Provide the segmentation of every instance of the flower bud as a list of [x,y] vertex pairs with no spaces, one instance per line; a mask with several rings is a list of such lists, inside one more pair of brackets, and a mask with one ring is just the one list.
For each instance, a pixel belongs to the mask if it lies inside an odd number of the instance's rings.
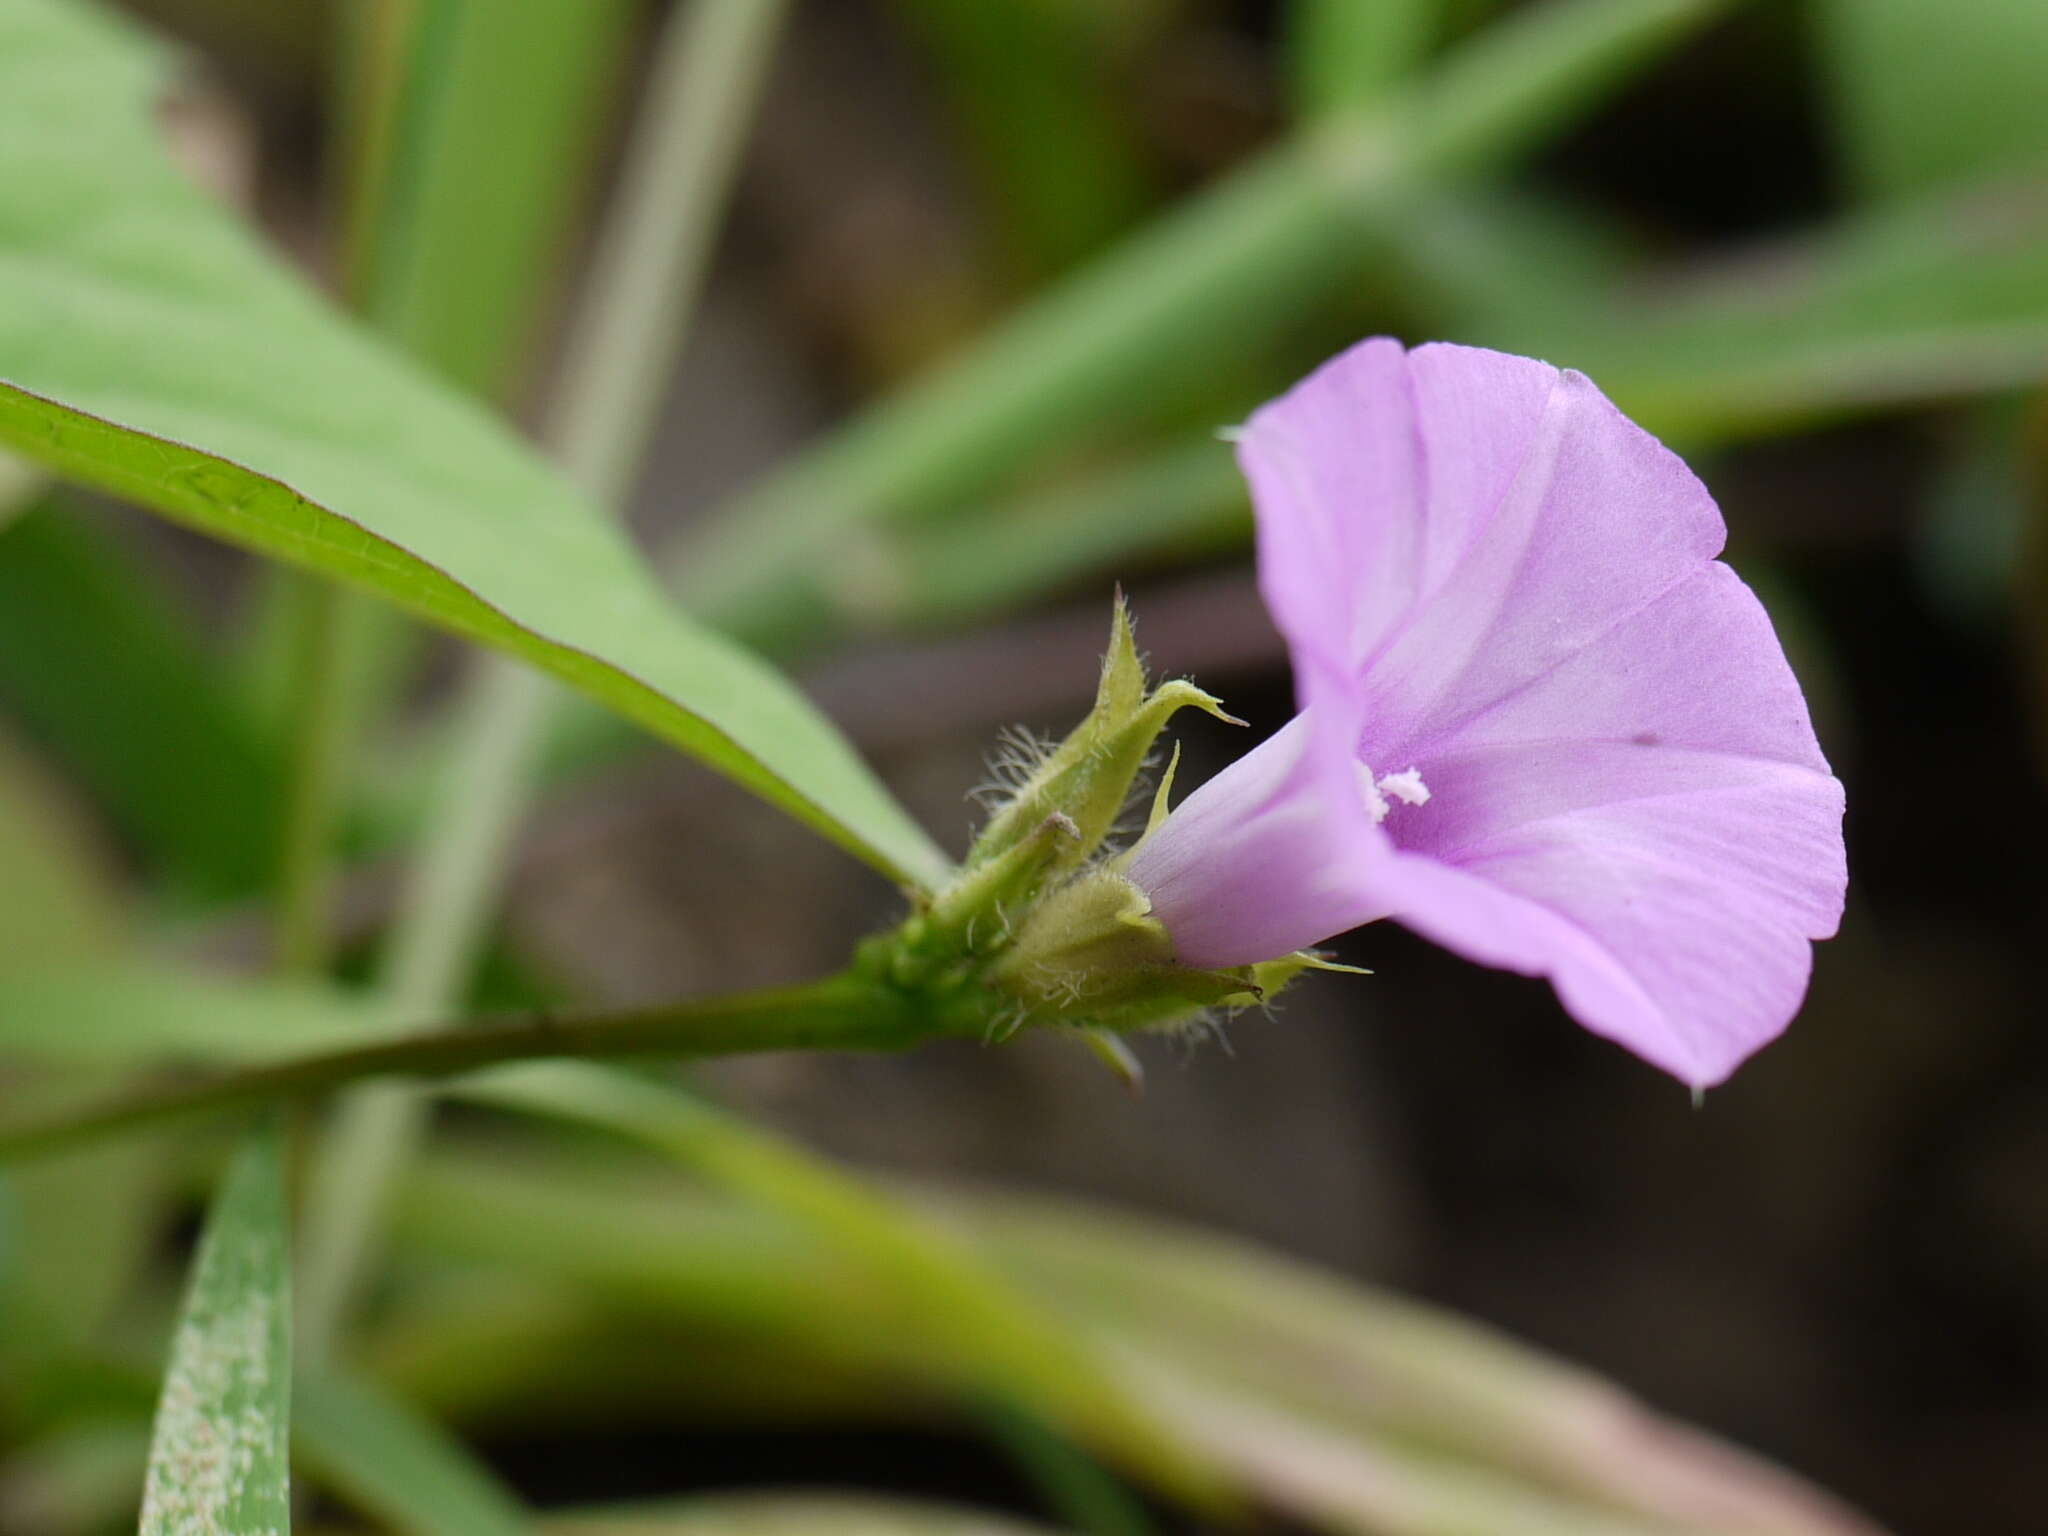
[[[1215,1007],[1244,1007],[1261,1001],[1316,960],[1306,955],[1216,970],[1180,965],[1171,936],[1153,913],[1151,898],[1130,879],[1111,839],[1163,728],[1182,707],[1194,707],[1236,724],[1213,697],[1183,681],[1148,688],[1127,609],[1119,597],[1094,707],[1072,734],[1031,764],[992,815],[954,881],[870,952],[891,985],[917,993],[949,1018],[978,1017],[986,1033],[1006,1033],[1028,1022],[1116,1032],[1185,1021]],[[1170,765],[1155,799],[1149,831],[1162,819],[1173,773]]]

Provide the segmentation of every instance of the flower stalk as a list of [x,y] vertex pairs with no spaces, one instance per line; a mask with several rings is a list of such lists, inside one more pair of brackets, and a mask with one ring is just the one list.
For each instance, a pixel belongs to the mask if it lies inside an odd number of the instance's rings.
[[[808,985],[612,1012],[531,1015],[416,1032],[206,1079],[154,1086],[91,1109],[0,1132],[0,1161],[51,1152],[108,1133],[287,1098],[320,1095],[371,1077],[441,1078],[511,1062],[548,1058],[701,1057],[790,1050],[894,1051],[943,1037],[1003,1041],[1028,1025],[1073,1031],[1134,1085],[1139,1071],[1118,1035],[1188,1025],[1212,1011],[1259,1006],[1306,968],[1337,969],[1310,953],[1217,970],[1182,966],[1146,895],[1126,877],[1115,832],[1165,725],[1186,706],[1229,720],[1216,700],[1184,681],[1147,685],[1127,610],[1120,598],[1094,708],[1067,739],[1024,766],[950,885],[922,896],[902,924],[863,943],[846,971]],[[1170,766],[1153,804],[1147,835],[1160,825],[1171,780]]]
[[940,1021],[916,1015],[905,993],[851,972],[802,987],[747,993],[628,1011],[577,1015],[542,1013],[420,1031],[207,1078],[147,1087],[91,1108],[0,1131],[0,1163],[57,1152],[102,1136],[292,1098],[314,1097],[376,1077],[440,1078],[510,1062],[550,1058],[699,1057],[777,1050],[893,1050],[946,1031]]

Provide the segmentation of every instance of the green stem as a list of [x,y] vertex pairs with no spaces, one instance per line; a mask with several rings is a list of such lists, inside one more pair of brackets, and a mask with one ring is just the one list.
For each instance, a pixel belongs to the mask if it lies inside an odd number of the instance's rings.
[[621,175],[615,214],[598,249],[581,310],[568,338],[552,417],[541,432],[565,472],[604,506],[621,508],[652,437],[665,388],[690,326],[750,121],[786,10],[788,0],[698,0],[677,13],[664,34],[645,112]]
[[274,969],[289,975],[318,975],[326,969],[331,955],[330,907],[334,837],[339,814],[343,771],[351,746],[338,641],[344,593],[330,583],[312,576],[295,575],[290,675],[294,730],[279,852],[276,894]]
[[1059,1427],[1026,1405],[1002,1399],[986,1400],[978,1417],[1064,1525],[1087,1536],[1151,1536],[1158,1529],[1138,1498],[1081,1447],[1061,1433]]
[[0,1162],[52,1152],[109,1133],[274,1101],[323,1094],[361,1080],[378,1077],[436,1078],[512,1062],[550,1058],[695,1057],[800,1050],[895,1051],[941,1034],[964,1034],[980,1027],[968,1019],[934,1015],[908,995],[848,972],[803,986],[689,1001],[634,1010],[576,1015],[541,1014],[429,1030],[206,1079],[144,1090],[87,1110],[0,1132]]
[[1242,539],[1250,517],[1244,482],[1227,444],[1207,433],[1142,453],[1073,484],[1062,484],[1000,501],[973,517],[878,530],[862,565],[841,572],[842,607],[864,631],[886,631],[974,624],[1012,610],[1066,583],[1171,549],[1178,553],[1229,549]]
[[446,766],[439,818],[432,823],[400,905],[380,978],[381,990],[397,1017],[428,1018],[450,1007],[475,967],[496,885],[508,861],[517,824],[528,804],[532,747],[549,698],[547,682],[516,664],[493,657],[480,660],[457,706],[456,751]]
[[[653,430],[660,395],[681,347],[748,121],[786,0],[697,0],[669,21],[592,278],[572,325],[557,404],[542,434],[567,474],[601,505],[622,506]],[[539,675],[491,658],[471,677],[453,770],[436,824],[398,918],[382,984],[396,1016],[431,1016],[452,1011],[492,915],[493,901],[519,823],[528,807],[553,694]],[[302,1290],[302,1349],[315,1361],[329,1349],[355,1281],[365,1266],[392,1179],[424,1131],[427,1104],[414,1093],[385,1088],[345,1104],[309,1188]]]
[[[442,813],[432,824],[401,902],[380,977],[380,993],[392,1018],[429,1018],[451,1011],[481,947],[495,890],[527,799],[537,728],[549,700],[543,680],[501,658],[480,658],[461,702],[456,753],[447,764]],[[340,1107],[309,1175],[299,1302],[301,1354],[310,1361],[324,1360],[337,1332],[356,1275],[366,1266],[388,1188],[425,1133],[427,1101],[402,1086],[378,1086],[351,1097]]]
[[1378,0],[1364,5],[1355,0],[1294,0],[1287,10],[1286,53],[1295,108],[1301,117],[1313,118],[1370,105],[1408,76],[1425,55],[1443,20],[1441,0]]
[[[313,577],[279,569],[269,573],[288,623],[285,695],[293,726],[276,892],[275,969],[287,974],[314,975],[325,970],[331,958],[330,904],[335,834],[342,807],[345,770],[357,746],[343,651],[345,630],[362,625],[365,600]],[[349,118],[342,139],[346,147],[341,199],[347,209],[341,281],[352,302],[379,323],[376,268],[390,265],[387,249],[407,222],[407,200],[385,185],[382,136],[392,131],[396,61],[408,47],[439,55],[454,15],[447,5],[435,5],[421,18],[393,0],[379,0],[352,14],[346,40],[347,69],[341,94]],[[418,109],[420,92],[408,92],[407,109]]]

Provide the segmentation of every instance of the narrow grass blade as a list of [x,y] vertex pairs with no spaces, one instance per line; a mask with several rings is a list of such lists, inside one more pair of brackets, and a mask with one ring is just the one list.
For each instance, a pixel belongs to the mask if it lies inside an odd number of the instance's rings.
[[1051,1531],[978,1510],[847,1494],[768,1492],[679,1502],[570,1511],[549,1517],[542,1528],[546,1536],[1052,1536]]
[[252,1133],[228,1167],[203,1232],[176,1331],[155,1422],[140,1523],[141,1536],[285,1536],[291,1525],[288,1449],[291,1387],[289,1277],[281,1135],[274,1126]]
[[530,1518],[513,1494],[444,1429],[397,1398],[363,1380],[329,1375],[300,1382],[294,1404],[293,1438],[300,1460],[317,1480],[397,1536],[525,1536],[532,1528]]
[[2048,142],[2048,92],[2041,87],[2048,67],[2048,6],[2014,0],[1812,0],[1809,9],[1822,78],[1832,99],[1835,138],[1851,183],[1868,197],[1885,198],[1976,179],[2034,161]]

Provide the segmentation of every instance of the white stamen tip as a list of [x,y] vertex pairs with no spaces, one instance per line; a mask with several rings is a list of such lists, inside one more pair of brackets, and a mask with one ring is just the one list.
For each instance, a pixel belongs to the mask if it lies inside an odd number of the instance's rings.
[[1382,823],[1391,810],[1373,779],[1370,769],[1361,763],[1355,765],[1358,785],[1365,805],[1374,824]]
[[1246,429],[1241,425],[1227,425],[1216,428],[1214,435],[1220,441],[1230,444],[1234,444],[1240,441],[1244,435]]
[[1432,795],[1416,769],[1411,768],[1402,772],[1384,775],[1377,780],[1377,788],[1383,795],[1412,806],[1419,806],[1428,802]]

